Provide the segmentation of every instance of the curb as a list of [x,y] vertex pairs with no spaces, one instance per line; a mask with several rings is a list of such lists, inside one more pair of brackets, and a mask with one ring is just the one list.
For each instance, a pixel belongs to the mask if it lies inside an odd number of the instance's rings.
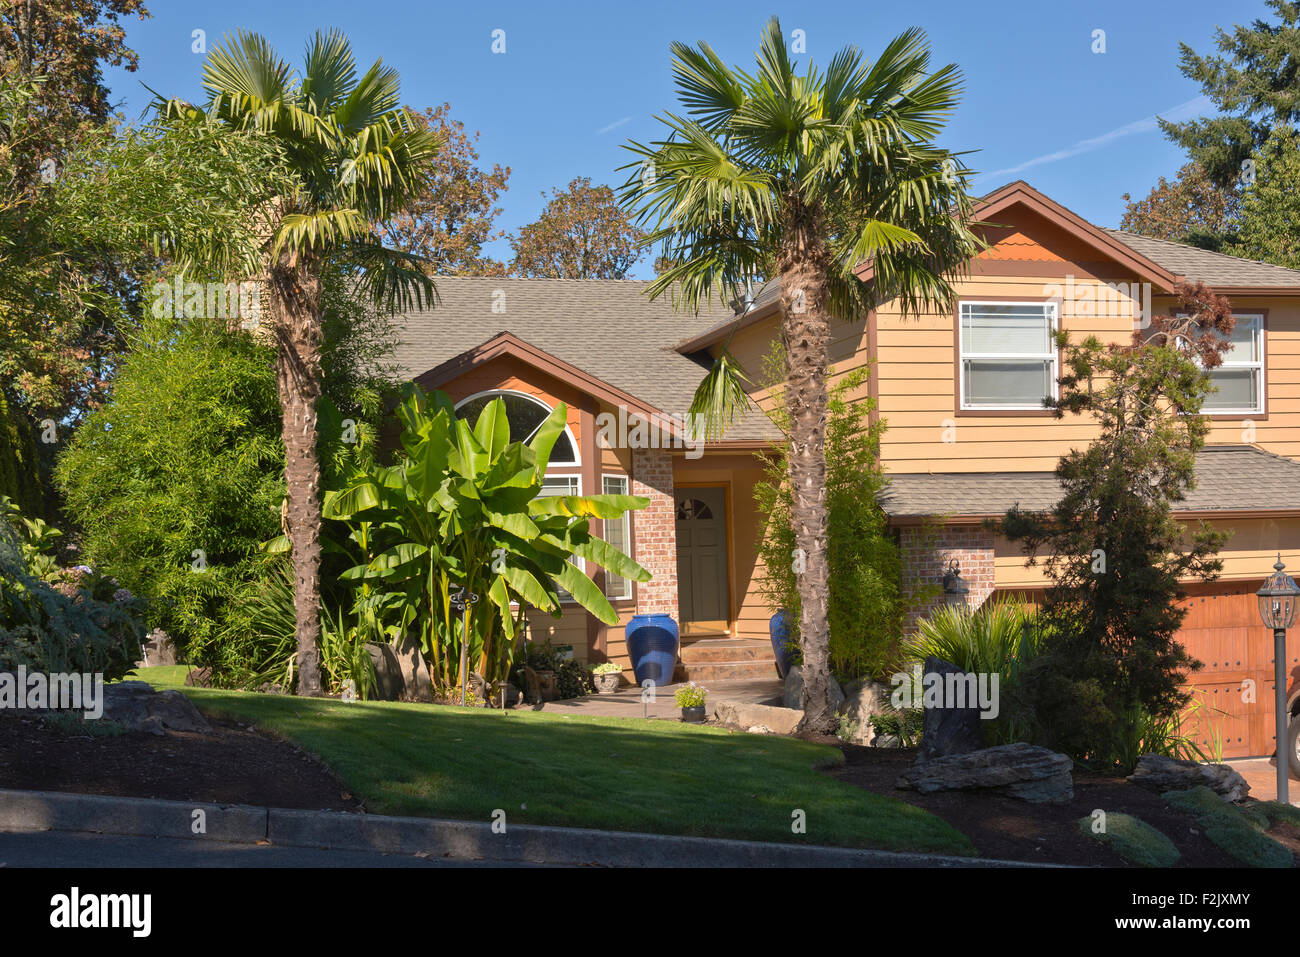
[[[0,790],[0,830],[54,830],[255,844],[263,841],[275,845],[521,863],[623,867],[733,867],[756,868],[795,867],[1053,867],[1044,864],[821,846],[675,836],[536,825],[510,825],[505,834],[493,833],[491,823],[325,811],[313,811],[50,792]],[[193,833],[196,810],[205,812],[206,832]]]

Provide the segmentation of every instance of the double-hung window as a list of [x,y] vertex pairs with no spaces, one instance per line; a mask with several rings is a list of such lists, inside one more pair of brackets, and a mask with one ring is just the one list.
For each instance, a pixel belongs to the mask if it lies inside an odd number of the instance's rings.
[[[567,474],[546,474],[543,479],[542,487],[538,497],[576,496],[581,494],[579,476]],[[571,594],[562,588],[557,588],[559,596],[562,601],[573,601]],[[575,556],[569,559],[571,563],[576,565],[581,569],[584,564],[582,559]]]
[[1058,318],[1056,301],[1032,302],[962,301],[959,308],[958,357],[960,409],[965,410],[1043,410],[1043,399],[1056,396],[1058,354],[1054,339]]
[[1217,388],[1206,396],[1202,411],[1209,414],[1261,414],[1265,412],[1264,385],[1264,338],[1262,314],[1235,314],[1235,325],[1229,337],[1230,347],[1223,355],[1222,364],[1209,372],[1213,386]]
[[[626,555],[630,555],[631,521],[631,512],[626,512],[620,519],[604,519],[603,537],[606,542]],[[614,574],[606,569],[605,594],[610,599],[629,599],[633,597],[631,580]],[[624,476],[603,476],[603,492],[607,495],[628,495],[628,478]]]

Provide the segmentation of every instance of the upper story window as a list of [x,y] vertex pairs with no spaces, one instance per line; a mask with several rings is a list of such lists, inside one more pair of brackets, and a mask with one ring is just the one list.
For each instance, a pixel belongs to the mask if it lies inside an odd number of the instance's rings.
[[[531,439],[552,411],[551,407],[532,396],[522,393],[505,390],[496,390],[472,395],[456,405],[457,417],[475,423],[483,409],[493,400],[499,398],[504,402],[510,429],[510,442],[527,442]],[[555,442],[548,466],[575,466],[580,464],[572,434],[567,427]]]
[[1231,345],[1224,354],[1222,364],[1209,372],[1212,382],[1218,390],[1207,395],[1202,408],[1203,412],[1213,414],[1262,414],[1265,410],[1264,383],[1264,338],[1262,314],[1234,315],[1235,325],[1229,337]]
[[959,384],[960,408],[964,410],[1043,410],[1043,399],[1056,396],[1058,353],[1053,337],[1057,322],[1057,306],[1054,301],[1030,302],[961,301],[959,311]]

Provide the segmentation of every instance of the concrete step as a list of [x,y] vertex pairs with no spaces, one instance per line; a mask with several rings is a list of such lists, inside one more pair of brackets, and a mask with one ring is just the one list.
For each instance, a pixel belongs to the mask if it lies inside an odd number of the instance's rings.
[[774,659],[767,660],[757,659],[733,661],[694,663],[679,663],[675,675],[675,680],[703,682],[723,680],[766,678],[778,678]]
[[762,660],[770,662],[775,660],[770,641],[724,638],[713,638],[684,642],[681,647],[680,656],[685,664],[727,662],[740,662]]

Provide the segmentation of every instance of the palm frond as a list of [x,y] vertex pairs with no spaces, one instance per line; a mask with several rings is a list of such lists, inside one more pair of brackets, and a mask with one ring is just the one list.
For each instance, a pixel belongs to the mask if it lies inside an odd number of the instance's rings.
[[727,428],[734,424],[735,419],[751,409],[751,401],[744,386],[750,381],[732,356],[724,349],[715,359],[713,364],[697,388],[689,411],[694,425],[695,438],[703,437],[705,441],[716,441],[722,438]]

